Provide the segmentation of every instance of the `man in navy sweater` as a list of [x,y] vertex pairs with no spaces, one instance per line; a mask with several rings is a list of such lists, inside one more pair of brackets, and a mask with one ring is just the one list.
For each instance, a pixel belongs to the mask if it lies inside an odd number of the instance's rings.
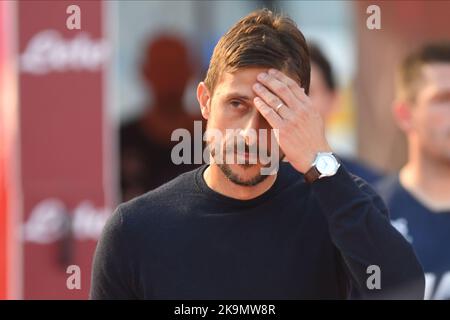
[[[325,137],[322,118],[307,96],[310,78],[310,61],[305,39],[291,19],[260,9],[243,18],[221,38],[214,51],[205,80],[198,85],[197,95],[203,117],[207,120],[207,130],[226,134],[223,139],[208,135],[210,163],[180,176],[156,189],[119,206],[105,227],[95,255],[92,279],[91,299],[346,299],[353,285],[366,298],[402,298],[423,299],[424,277],[422,269],[410,245],[391,225],[383,202],[365,182],[347,172],[330,148]],[[252,135],[261,129],[270,131],[268,135]]]

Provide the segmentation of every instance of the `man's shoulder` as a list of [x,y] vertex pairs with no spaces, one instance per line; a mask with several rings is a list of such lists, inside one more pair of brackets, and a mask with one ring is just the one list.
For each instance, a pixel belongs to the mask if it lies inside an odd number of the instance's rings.
[[147,220],[157,219],[169,216],[176,211],[181,209],[188,203],[190,198],[199,193],[197,189],[195,180],[197,172],[200,168],[195,169],[181,174],[175,178],[156,188],[119,205],[116,211],[120,212],[122,219],[128,223],[139,224]]
[[401,218],[412,219],[430,211],[425,206],[420,203],[418,199],[413,196],[408,190],[404,188],[399,179],[399,175],[394,175],[381,180],[376,186],[377,190],[385,201],[391,213],[391,218]]
[[389,209],[391,219],[396,219],[400,217],[410,218],[415,215],[415,211],[420,210],[421,206],[418,203],[404,188],[401,184],[399,178],[398,174],[394,174],[386,177],[379,181],[375,186],[377,191],[383,199]]

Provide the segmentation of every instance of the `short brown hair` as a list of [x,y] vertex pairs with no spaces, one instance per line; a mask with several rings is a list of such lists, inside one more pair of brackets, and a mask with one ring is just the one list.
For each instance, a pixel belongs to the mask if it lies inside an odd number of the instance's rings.
[[278,69],[288,73],[292,77],[308,92],[310,83],[310,62],[308,48],[304,37],[293,20],[284,15],[276,14],[266,8],[251,13],[240,20],[220,39],[214,50],[204,83],[212,93],[222,72],[233,72],[239,69],[249,67],[265,67]]
[[421,47],[407,56],[400,65],[397,76],[397,94],[398,98],[411,102],[415,101],[418,89],[418,84],[420,81],[422,74],[422,67],[427,64],[436,63],[450,63],[450,42],[438,42],[427,44]]

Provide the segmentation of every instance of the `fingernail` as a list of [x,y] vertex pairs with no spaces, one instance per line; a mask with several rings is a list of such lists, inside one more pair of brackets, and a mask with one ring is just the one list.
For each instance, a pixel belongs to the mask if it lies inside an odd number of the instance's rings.
[[277,71],[274,69],[270,69],[268,72],[269,74],[274,75],[275,75]]
[[258,79],[263,80],[267,78],[267,73],[261,73],[258,75]]
[[260,84],[256,83],[254,86],[254,89],[259,91],[260,89],[261,91],[262,87]]

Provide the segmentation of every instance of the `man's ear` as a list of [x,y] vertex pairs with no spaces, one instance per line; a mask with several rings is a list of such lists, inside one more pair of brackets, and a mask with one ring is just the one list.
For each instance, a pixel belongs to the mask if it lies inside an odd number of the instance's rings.
[[203,118],[207,120],[209,116],[210,112],[211,104],[210,105],[211,97],[210,93],[204,82],[200,82],[198,85],[197,90],[197,97]]
[[392,112],[395,120],[400,129],[405,132],[409,132],[412,129],[413,125],[413,121],[412,106],[405,101],[402,101],[398,100],[393,102],[392,107]]

